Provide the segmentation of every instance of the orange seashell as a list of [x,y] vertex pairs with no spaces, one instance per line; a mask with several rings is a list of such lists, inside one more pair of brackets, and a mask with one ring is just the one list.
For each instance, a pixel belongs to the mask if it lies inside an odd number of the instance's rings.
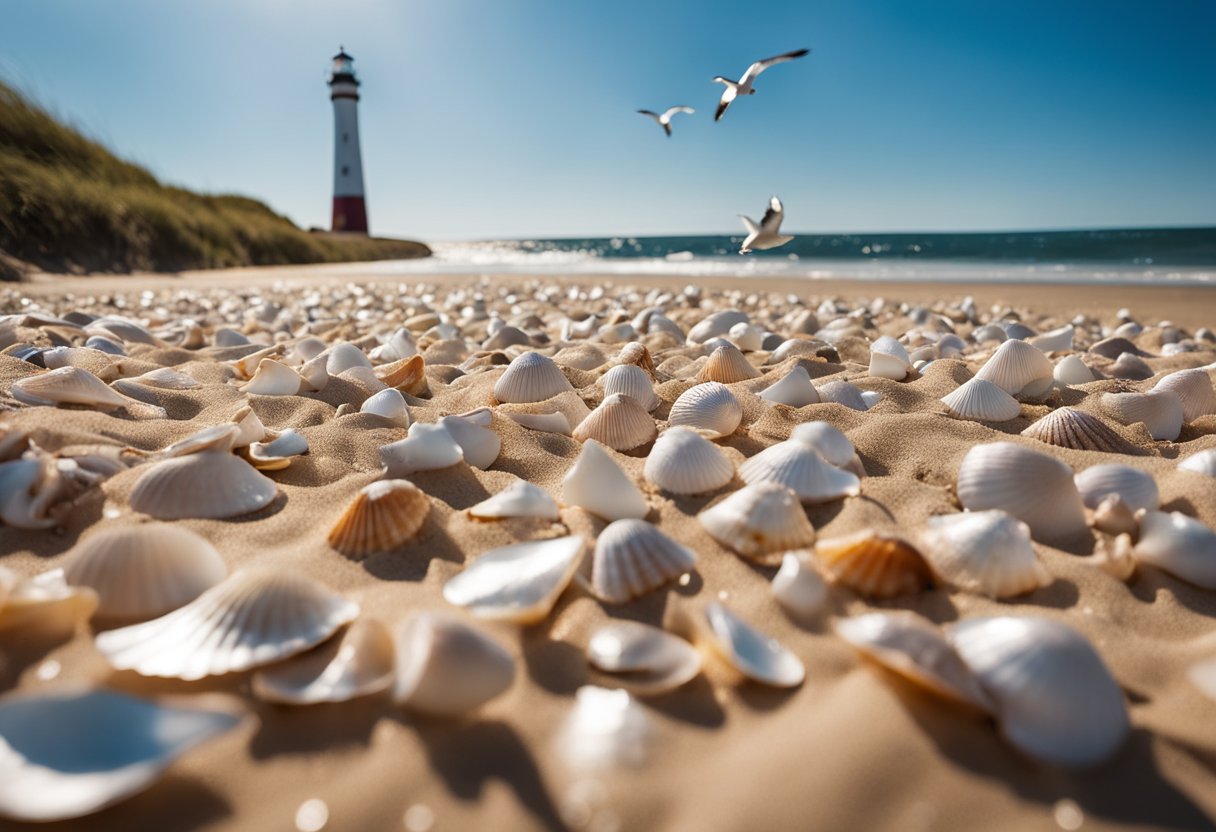
[[759,377],[761,372],[753,367],[736,347],[729,345],[724,345],[715,349],[696,377],[699,382],[716,381],[725,384],[729,384]]
[[643,343],[635,341],[627,343],[621,350],[617,359],[617,364],[630,364],[638,366],[648,374],[652,380],[656,378],[655,366],[650,351]]
[[361,490],[329,532],[327,540],[334,549],[349,557],[359,559],[371,553],[391,550],[412,538],[422,526],[430,509],[430,501],[424,493],[407,480],[381,480],[370,484]]
[[932,572],[926,560],[916,548],[900,538],[870,530],[865,530],[856,534],[819,541],[815,548],[818,558],[834,581],[849,587],[867,598],[884,599],[921,591],[932,585]]
[[421,396],[429,391],[424,371],[425,363],[422,355],[418,354],[375,368],[374,372],[377,378],[389,387],[397,389],[404,393],[415,396]]

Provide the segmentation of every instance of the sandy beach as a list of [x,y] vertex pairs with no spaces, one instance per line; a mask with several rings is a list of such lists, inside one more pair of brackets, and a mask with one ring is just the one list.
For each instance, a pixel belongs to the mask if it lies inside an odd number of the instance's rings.
[[[784,343],[800,313],[815,313],[808,350],[746,349],[756,377],[727,384],[743,409],[740,427],[714,442],[735,467],[789,438],[796,424],[822,419],[845,433],[865,469],[858,494],[804,507],[820,541],[870,529],[917,541],[929,517],[961,510],[954,488],[964,456],[977,445],[1006,440],[1061,461],[1077,472],[1108,462],[1129,465],[1153,476],[1161,505],[1216,528],[1216,481],[1177,464],[1216,445],[1216,412],[1189,418],[1172,439],[1153,439],[1144,423],[1121,424],[1103,410],[1102,394],[1148,390],[1170,373],[1216,363],[1216,342],[1196,333],[1216,325],[1216,287],[948,284],[823,281],[661,278],[385,277],[356,265],[83,278],[44,276],[0,290],[0,336],[0,430],[22,433],[49,455],[99,454],[122,462],[121,470],[75,495],[50,529],[0,528],[0,564],[26,578],[64,565],[90,533],[147,523],[130,496],[160,451],[250,407],[270,431],[293,429],[307,440],[308,452],[269,472],[278,492],[267,508],[228,519],[172,519],[212,543],[231,570],[254,565],[305,576],[341,594],[393,630],[421,610],[452,613],[507,649],[517,664],[511,687],[462,719],[438,719],[398,705],[385,692],[343,703],[293,707],[260,701],[247,671],[182,682],[114,669],[93,642],[102,624],[80,620],[68,634],[18,627],[0,630],[0,681],[7,697],[91,684],[146,698],[220,702],[249,714],[238,728],[185,754],[148,790],[91,816],[44,825],[45,829],[293,830],[560,829],[612,830],[876,829],[1206,829],[1216,827],[1216,703],[1187,677],[1193,664],[1216,656],[1216,594],[1144,563],[1125,581],[1096,564],[1107,537],[1091,531],[1033,542],[1050,581],[1035,591],[1000,600],[947,585],[877,600],[835,583],[821,612],[807,619],[790,615],[773,597],[775,568],[739,556],[712,538],[695,515],[744,486],[740,478],[702,495],[678,496],[648,482],[643,469],[653,443],[609,454],[646,495],[648,522],[696,554],[695,572],[624,604],[606,604],[575,579],[539,623],[527,626],[478,619],[443,600],[442,587],[482,553],[520,541],[583,534],[590,544],[607,523],[577,506],[562,504],[559,519],[471,520],[466,510],[522,478],[561,500],[563,480],[584,447],[575,437],[523,427],[495,400],[495,385],[510,360],[531,350],[551,357],[589,409],[605,398],[600,380],[630,340],[646,345],[656,367],[654,425],[663,434],[675,399],[695,385],[711,351],[634,320],[654,306],[685,334],[718,311],[741,310],[758,330]],[[938,626],[989,615],[1040,616],[1065,623],[1091,642],[1125,696],[1132,731],[1108,762],[1077,771],[1031,759],[1005,740],[994,717],[959,707],[866,660],[833,631],[833,622],[876,610],[907,610]],[[380,447],[406,438],[406,429],[359,410],[375,386],[334,374],[319,392],[264,396],[242,391],[238,359],[279,342],[286,358],[303,338],[352,343],[369,355],[403,327],[425,362],[426,392],[404,395],[413,424],[489,407],[502,450],[485,471],[463,463],[407,475],[432,504],[423,528],[405,544],[355,561],[332,549],[326,535],[359,489],[381,478]],[[707,653],[700,675],[671,692],[633,698],[645,728],[627,761],[596,766],[574,761],[561,739],[582,687],[619,688],[615,676],[589,667],[584,652],[595,629],[612,618],[674,628],[715,599],[792,652],[806,668],[805,682],[788,690],[766,687]],[[46,371],[13,349],[82,345],[87,317],[47,322],[71,314],[127,317],[149,330],[159,343],[122,342],[126,357],[110,356],[120,378],[170,367],[199,383],[190,389],[143,388],[138,400],[165,409],[166,418],[134,418],[131,411],[30,405],[13,396],[12,385]],[[1017,417],[998,422],[953,417],[941,401],[988,362],[999,342],[972,340],[976,330],[1002,321],[1045,333],[1073,324],[1072,347],[1045,352],[1053,364],[1075,354],[1097,375],[1094,381],[1020,397]],[[1023,430],[1065,405],[1102,417],[1131,453],[1071,449],[1020,435]],[[795,408],[756,395],[801,366],[817,387],[844,380],[879,399],[866,411],[827,401]],[[965,345],[898,380],[870,375],[870,345],[883,334],[902,339],[912,352],[953,331]],[[1121,309],[1143,330],[1127,335],[1149,372],[1131,378],[1114,356],[1088,351],[1122,325]],[[496,319],[522,332],[522,341],[484,347]],[[246,346],[215,346],[221,327],[242,333]],[[322,826],[304,811],[309,800],[324,801]]]

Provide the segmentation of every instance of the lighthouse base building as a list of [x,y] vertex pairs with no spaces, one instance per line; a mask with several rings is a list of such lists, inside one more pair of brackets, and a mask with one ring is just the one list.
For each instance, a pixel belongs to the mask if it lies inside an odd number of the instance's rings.
[[366,206],[358,127],[357,107],[359,82],[353,68],[353,58],[342,49],[333,59],[329,84],[334,113],[335,141],[332,231],[368,234],[369,227]]

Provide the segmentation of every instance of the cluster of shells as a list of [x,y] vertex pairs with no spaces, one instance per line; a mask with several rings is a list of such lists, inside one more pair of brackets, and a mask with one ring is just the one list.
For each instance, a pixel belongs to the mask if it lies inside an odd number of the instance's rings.
[[[1115,755],[1130,730],[1128,703],[1111,671],[1075,619],[1033,608],[1054,581],[1052,564],[1071,558],[1118,581],[1135,581],[1141,565],[1207,590],[1216,589],[1216,535],[1185,500],[1162,505],[1159,478],[1181,477],[1173,490],[1212,489],[1216,463],[1213,333],[1169,324],[1079,317],[1035,330],[1012,308],[979,309],[970,299],[924,307],[878,300],[860,305],[763,293],[679,291],[519,280],[453,287],[383,284],[62,297],[49,309],[9,291],[0,323],[0,508],[8,554],[37,548],[51,569],[25,578],[0,564],[0,635],[50,626],[82,627],[111,668],[186,683],[226,674],[249,674],[248,696],[289,706],[384,696],[421,718],[474,718],[517,685],[521,633],[578,604],[598,610],[576,640],[589,666],[559,741],[570,765],[639,762],[651,731],[641,698],[674,690],[704,674],[717,684],[803,685],[810,640],[782,644],[731,604],[736,587],[702,587],[697,564],[736,557],[798,628],[843,640],[876,664],[959,707],[989,715],[1010,745],[1041,763],[1087,767]],[[180,753],[241,723],[238,713],[158,704],[97,683],[0,699],[0,727],[11,752],[0,763],[0,814],[30,821],[92,813],[148,786]],[[303,569],[270,567],[208,539],[206,522],[264,522],[315,488],[328,492],[307,509],[329,511],[320,548],[342,568],[375,570],[394,560],[425,562],[436,527],[497,524],[503,544],[446,564],[441,598],[387,620],[366,613],[358,593],[337,591]],[[905,417],[966,441],[966,456],[943,460],[886,442],[879,420]],[[141,737],[85,751],[102,771],[77,771],[62,737],[29,729],[51,719],[92,735]],[[961,608],[987,611],[946,625],[893,606],[930,592],[953,594]],[[901,488],[931,489],[938,507],[930,516],[897,519]],[[477,484],[486,498],[464,505],[431,492],[447,472]],[[91,445],[56,423],[55,408],[95,412]],[[140,447],[132,420],[177,423],[165,447]],[[92,508],[102,515],[75,541],[61,533]],[[379,458],[370,458],[340,436],[374,439]]]

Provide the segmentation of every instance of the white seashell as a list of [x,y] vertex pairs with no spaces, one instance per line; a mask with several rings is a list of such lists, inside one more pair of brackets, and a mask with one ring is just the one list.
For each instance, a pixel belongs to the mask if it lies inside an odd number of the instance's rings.
[[817,451],[829,464],[841,468],[853,465],[856,454],[854,446],[844,433],[827,421],[812,421],[796,425],[791,432],[789,441],[802,444]]
[[528,429],[571,435],[574,427],[587,418],[591,411],[577,393],[571,390],[540,402],[516,404],[511,403],[499,405],[497,410]]
[[138,398],[143,395],[148,395],[145,388],[150,387],[159,389],[176,390],[193,389],[200,386],[196,379],[167,367],[163,367],[133,378],[127,378],[119,379],[113,382],[113,388],[125,395]]
[[493,422],[493,412],[491,408],[487,407],[481,407],[458,415],[458,417],[470,424],[485,428],[490,428]]
[[1074,767],[1096,765],[1114,755],[1131,731],[1123,692],[1096,651],[1083,636],[1061,622],[1041,617],[980,617],[948,625],[946,635],[994,703],[996,715],[1004,735],[1016,747],[1033,758],[1052,764]]
[[911,368],[911,360],[904,346],[895,339],[889,336],[882,336],[875,340],[870,349],[870,355],[869,376],[878,377],[901,381],[906,377]]
[[837,634],[864,655],[886,668],[951,701],[991,713],[996,707],[969,668],[940,630],[924,619],[910,612],[875,612],[834,621],[834,629]]
[[365,399],[360,408],[360,412],[373,414],[386,420],[396,427],[408,428],[411,423],[408,407],[401,392],[393,388],[386,388]]
[[728,342],[715,348],[696,376],[698,382],[715,382],[730,384],[758,377],[762,374],[753,366],[733,344]]
[[59,634],[73,634],[79,625],[90,618],[98,607],[98,594],[89,587],[72,586],[66,583],[62,569],[54,569],[28,578],[14,581],[11,573],[3,580],[8,589],[0,615],[0,631],[17,629],[50,631]]
[[300,366],[298,371],[301,381],[300,389],[304,391],[317,392],[324,390],[328,383],[330,377],[328,371],[327,357],[323,355],[317,355]]
[[501,403],[525,403],[540,402],[554,397],[564,392],[572,391],[573,387],[552,359],[537,352],[524,352],[515,358],[495,383],[494,396]]
[[811,404],[819,403],[820,397],[814,386],[806,369],[800,365],[795,367],[778,381],[766,388],[758,394],[761,399],[771,402],[798,408]]
[[346,342],[339,342],[324,352],[327,357],[326,367],[329,375],[338,376],[351,369],[358,368],[372,369],[372,363],[364,352],[354,345]]
[[403,359],[409,358],[418,353],[417,344],[408,330],[404,328],[398,328],[379,346],[375,348],[369,356],[371,360],[383,363],[389,363]]
[[657,431],[654,420],[640,403],[631,397],[620,393],[610,395],[573,430],[573,438],[579,441],[595,440],[618,451],[624,451],[644,445],[654,439]]
[[268,433],[260,419],[250,406],[244,406],[233,415],[229,421],[238,429],[232,441],[232,448],[238,448],[248,446],[255,442],[260,442],[264,440]]
[[1027,342],[1045,353],[1060,351],[1067,351],[1073,349],[1074,329],[1072,324],[1067,324],[1062,327],[1028,338]]
[[534,431],[570,436],[573,432],[573,428],[565,414],[561,412],[544,413],[506,412],[506,416],[521,426]]
[[1181,401],[1174,392],[1164,390],[1150,393],[1103,393],[1100,400],[1103,410],[1121,423],[1128,426],[1143,421],[1152,439],[1173,441],[1178,438],[1185,417]]
[[632,479],[611,457],[603,446],[593,440],[589,440],[584,443],[581,451],[574,464],[564,478],[561,498],[566,504],[580,507],[609,521],[628,518],[644,518],[649,511],[644,497]]
[[775,687],[786,688],[799,686],[805,678],[805,669],[802,662],[795,655],[776,640],[756,630],[720,603],[715,601],[706,605],[701,631],[717,654],[738,671],[753,680]]
[[0,464],[0,521],[11,527],[27,529],[44,529],[59,525],[70,507],[65,505],[55,506],[58,489],[58,470],[47,458],[19,458]]
[[[739,323],[748,323],[749,319],[747,314],[738,310],[732,309],[717,312],[696,324],[688,333],[686,342],[690,345],[698,345],[717,337],[727,334],[731,327]],[[653,316],[650,323],[653,324]]]
[[635,341],[639,335],[637,331],[627,322],[623,322],[615,325],[606,325],[600,328],[597,334],[598,339],[603,343],[608,344],[617,344]]
[[398,479],[415,472],[443,469],[459,463],[463,460],[463,449],[443,424],[414,423],[409,428],[407,438],[381,447],[380,456],[386,478]]
[[645,594],[695,569],[695,557],[690,550],[663,534],[659,529],[643,520],[623,519],[611,523],[597,536],[592,569],[592,588],[597,597],[610,603],[623,603]]
[[375,619],[359,618],[339,637],[289,661],[259,670],[252,678],[252,692],[261,700],[280,704],[297,705],[344,702],[385,690],[393,684],[395,677],[395,646],[387,627]]
[[1188,369],[1171,373],[1163,377],[1153,386],[1152,391],[1170,391],[1178,397],[1182,404],[1184,421],[1189,423],[1205,415],[1216,413],[1216,390],[1207,371],[1203,369]]
[[793,491],[782,485],[770,482],[763,482],[744,487],[699,513],[696,518],[715,540],[741,555],[760,562],[773,561],[784,552],[809,546],[815,539],[815,532]]
[[64,565],[64,578],[68,585],[89,587],[97,593],[99,601],[97,613],[107,618],[144,619],[159,616],[190,602],[226,578],[228,570],[224,560],[208,541],[185,528],[162,523],[150,523],[136,526],[103,529],[86,536],[73,550]]
[[964,383],[951,393],[941,399],[952,415],[965,419],[980,421],[1002,422],[1017,418],[1021,411],[1020,403],[994,383],[975,377]]
[[556,521],[559,516],[557,504],[545,490],[525,480],[517,480],[505,489],[470,508],[467,512],[470,517],[481,520],[493,520],[518,517],[533,517]]
[[569,583],[582,560],[586,543],[580,535],[570,535],[564,537],[518,543],[492,550],[475,559],[444,585],[443,594],[448,603],[468,609],[475,617],[514,621],[521,624],[532,624],[543,620],[550,612],[559,596]]
[[741,322],[732,326],[727,333],[728,339],[742,352],[752,352],[761,350],[765,331],[759,327],[747,323]]
[[250,445],[248,451],[248,459],[258,470],[277,470],[289,466],[291,457],[306,454],[309,450],[307,439],[293,429],[288,428],[282,431],[276,438],[269,442],[255,442]]
[[676,426],[668,429],[656,440],[644,466],[645,478],[659,488],[674,494],[701,494],[713,491],[729,483],[735,476],[734,464],[718,447],[695,431],[688,428]]
[[1210,477],[1216,477],[1216,448],[1212,448],[1194,453],[1178,464],[1178,469],[1203,474]]
[[252,378],[240,388],[244,393],[274,396],[296,395],[300,390],[302,378],[293,368],[271,358],[265,358],[260,361]]
[[1131,453],[1135,451],[1131,444],[1098,417],[1072,407],[1061,407],[1045,416],[1022,431],[1023,435],[1054,446],[1083,450],[1091,450],[1109,453]]
[[826,502],[847,496],[857,496],[860,492],[860,481],[855,474],[833,467],[816,451],[800,442],[786,441],[769,447],[744,462],[739,469],[740,476],[746,483],[774,482],[791,489],[803,503],[812,504]]
[[998,599],[1028,593],[1051,583],[1051,576],[1037,559],[1031,542],[1030,529],[1025,523],[1000,510],[989,510],[928,517],[926,530],[920,534],[920,550],[940,578],[953,586]]
[[185,606],[151,621],[97,634],[96,647],[117,670],[132,670],[144,676],[171,677],[191,681],[209,676],[247,670],[296,655],[328,639],[338,628],[356,618],[359,606],[295,571],[241,570]]
[[990,324],[974,329],[971,336],[976,343],[981,344],[993,341],[1001,342],[1006,341],[1008,337],[1004,329],[995,324]]
[[243,460],[227,452],[210,450],[155,462],[137,481],[128,500],[133,509],[160,519],[200,518],[225,519],[257,511],[272,503],[278,492],[276,484]]
[[60,404],[77,404],[109,412],[121,407],[137,418],[166,418],[166,411],[162,408],[144,403],[118,393],[88,371],[72,366],[68,366],[20,379],[12,383],[10,390],[12,396],[23,403],[44,406],[52,406]]
[[179,457],[209,451],[227,452],[233,449],[237,440],[242,434],[242,427],[233,421],[203,429],[197,433],[170,445],[159,453],[159,457],[164,458]]
[[1216,699],[1216,656],[1193,663],[1188,669],[1187,674],[1191,682],[1201,691],[1211,699]]
[[828,586],[813,565],[810,552],[806,550],[786,552],[782,557],[781,566],[771,582],[771,590],[777,601],[793,616],[804,619],[816,616],[824,610],[828,597]]
[[1096,380],[1095,373],[1076,355],[1066,355],[1055,366],[1053,373],[1054,380],[1061,385],[1070,386],[1086,384]]
[[1140,515],[1140,535],[1132,553],[1138,561],[1149,564],[1205,589],[1216,589],[1216,532],[1197,520],[1178,512],[1163,512],[1150,510]]
[[694,429],[711,439],[730,435],[737,429],[742,420],[742,407],[732,391],[720,382],[705,382],[689,388],[676,399],[669,412],[669,424],[673,426],[683,426]]
[[[1116,494],[1111,494],[1101,500],[1093,510],[1091,525],[1098,530],[1113,535],[1130,535],[1138,533],[1138,523],[1134,511]],[[1130,548],[1128,553],[1130,557]]]
[[1094,509],[1108,496],[1118,496],[1133,512],[1143,509],[1155,510],[1159,503],[1159,493],[1155,480],[1148,472],[1122,464],[1103,464],[1088,468],[1075,476],[1074,481],[1086,507]]
[[5,752],[0,760],[0,816],[27,822],[48,822],[86,816],[119,802],[151,786],[175,760],[193,748],[237,726],[241,720],[236,714],[209,710],[164,706],[113,691],[76,688],[8,697],[0,703],[0,734]]
[[399,705],[424,714],[443,717],[456,717],[475,710],[504,692],[511,686],[515,675],[515,660],[499,643],[467,624],[447,614],[425,612],[416,614],[406,621],[397,635],[397,672],[393,698]]
[[876,391],[862,390],[860,393],[860,397],[864,405],[866,410],[873,408],[882,398],[882,393]]
[[619,393],[629,396],[638,402],[646,411],[651,412],[663,401],[655,394],[650,377],[642,367],[632,364],[619,364],[609,369],[600,380],[606,396]]
[[1010,442],[997,442],[974,446],[963,459],[956,482],[956,492],[963,507],[969,510],[1001,509],[1026,523],[1035,537],[1057,538],[1085,532],[1088,528],[1081,498],[1073,481],[1073,472],[1064,461]]
[[565,769],[578,773],[600,772],[626,766],[640,768],[646,763],[653,740],[654,730],[646,711],[637,704],[628,691],[583,685],[576,692],[574,706],[558,729],[556,740],[556,752]]
[[1036,396],[1046,392],[1054,381],[1054,366],[1041,350],[1037,349],[1025,341],[1011,339],[1001,343],[989,360],[977,372],[976,377],[992,382],[1011,395]]
[[484,470],[490,467],[498,458],[501,448],[501,440],[496,432],[458,415],[442,416],[438,424],[444,427],[462,449],[464,460],[473,467]]
[[821,401],[836,403],[854,410],[863,411],[868,410],[871,405],[864,396],[862,391],[854,385],[848,382],[838,380],[819,385],[817,389]]
[[701,654],[688,642],[659,628],[639,622],[624,620],[614,620],[599,626],[591,635],[586,653],[590,664],[601,671],[614,674],[629,689],[638,694],[661,694],[674,690],[697,676],[701,669]]

